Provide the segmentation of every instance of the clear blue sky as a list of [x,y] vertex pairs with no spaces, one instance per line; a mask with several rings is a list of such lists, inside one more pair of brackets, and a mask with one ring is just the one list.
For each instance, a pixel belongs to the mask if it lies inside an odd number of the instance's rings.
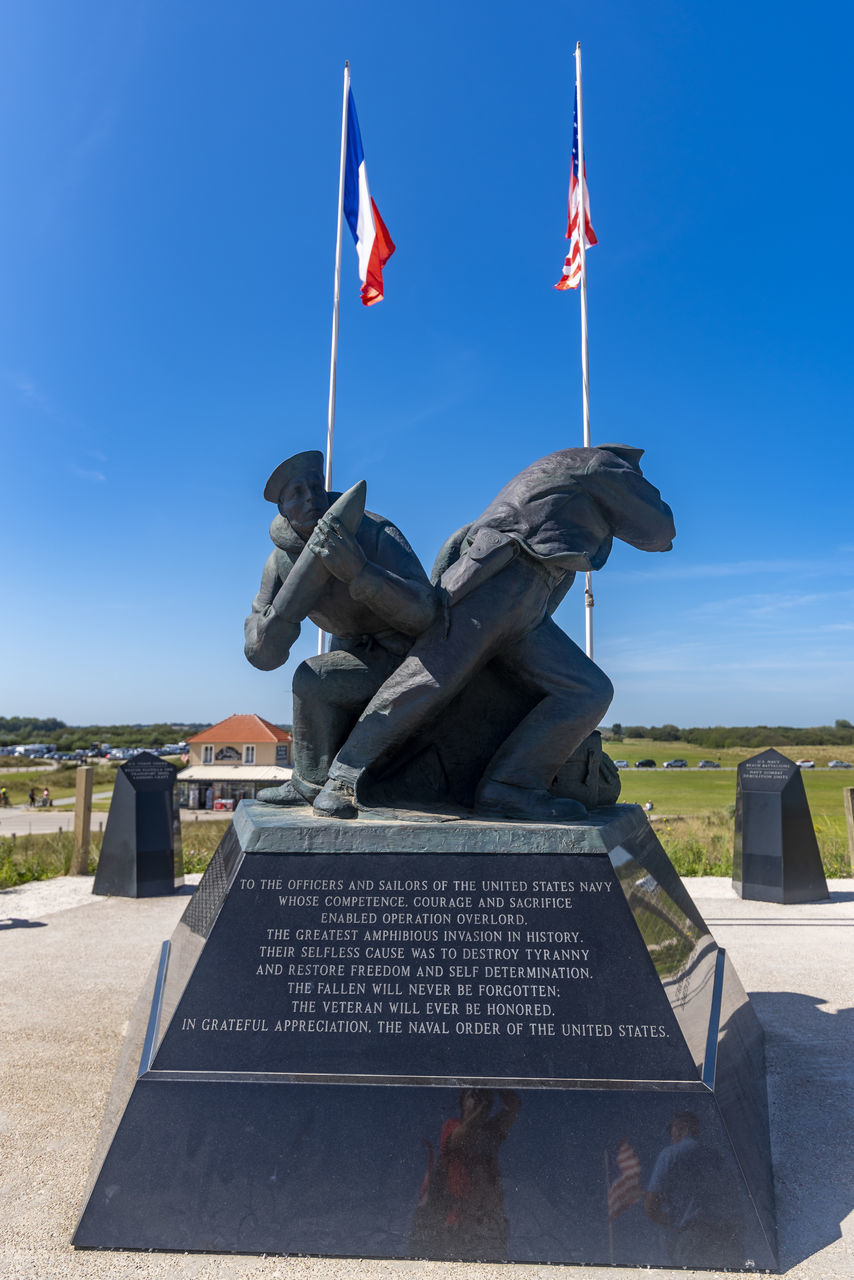
[[[242,657],[242,625],[270,547],[263,481],[282,457],[325,442],[342,71],[350,58],[371,186],[398,249],[386,271],[386,301],[368,310],[360,306],[353,242],[345,241],[335,476],[338,488],[367,478],[370,507],[399,523],[428,567],[447,534],[480,511],[509,477],[538,456],[581,442],[577,295],[552,290],[563,261],[575,39],[584,47],[586,145],[593,218],[600,244],[589,256],[592,439],[643,445],[645,472],[674,508],[678,535],[671,554],[651,556],[620,545],[596,580],[596,657],[617,686],[608,722],[810,724],[854,717],[854,523],[852,519],[852,215],[850,58],[854,13],[846,3],[684,2],[519,5],[497,0],[305,5],[214,0],[36,0],[0,8],[0,380],[3,626],[0,632],[0,714],[57,715],[69,722],[215,720],[244,710],[287,721],[294,662],[316,646],[310,627],[286,669],[257,673]],[[557,619],[583,644],[582,592],[576,583]]]

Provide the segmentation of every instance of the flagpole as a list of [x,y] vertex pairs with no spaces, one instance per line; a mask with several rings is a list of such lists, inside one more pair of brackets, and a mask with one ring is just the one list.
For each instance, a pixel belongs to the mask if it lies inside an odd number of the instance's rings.
[[[345,61],[343,93],[339,181],[334,279],[332,331],[325,472],[325,485],[327,492],[331,491],[336,394],[338,339],[339,333],[340,289],[344,195],[347,139],[348,101],[350,80],[349,61]],[[318,627],[318,654],[324,653],[325,633]]]
[[607,1146],[604,1151],[605,1185],[606,1211],[608,1215],[609,1231],[609,1257],[610,1265],[614,1266],[614,1227],[609,1204],[610,1188],[610,1176],[608,1154]]
[[[575,52],[577,105],[578,163],[579,170],[578,183],[578,238],[581,279],[580,284],[581,346],[583,428],[583,442],[585,447],[591,446],[589,399],[589,375],[586,253],[585,235],[586,227],[586,182],[584,162],[581,48],[579,40]],[[587,572],[585,576],[585,645],[587,657],[593,658],[593,612],[592,572]]]

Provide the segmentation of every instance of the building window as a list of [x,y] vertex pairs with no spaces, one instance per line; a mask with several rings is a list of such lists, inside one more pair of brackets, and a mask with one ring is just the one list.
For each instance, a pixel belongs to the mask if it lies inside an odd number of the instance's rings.
[[248,744],[244,746],[244,763],[247,765],[254,765],[255,761],[255,744]]
[[204,744],[203,746],[202,763],[206,765],[213,763],[213,744]]

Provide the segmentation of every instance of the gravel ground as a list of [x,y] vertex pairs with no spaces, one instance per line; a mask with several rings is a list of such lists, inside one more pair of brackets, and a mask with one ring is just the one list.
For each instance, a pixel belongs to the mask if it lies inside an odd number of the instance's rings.
[[[192,888],[175,897],[144,900],[93,897],[90,877],[36,882],[0,893],[0,940],[4,976],[0,1026],[4,1051],[0,1065],[0,1191],[0,1277],[4,1280],[161,1280],[362,1280],[564,1280],[640,1276],[661,1279],[722,1273],[638,1269],[246,1257],[211,1255],[75,1252],[70,1245],[109,1088],[130,1012],[163,940],[169,937]],[[831,903],[791,907],[740,901],[726,880],[705,878],[685,882],[718,941],[726,947],[765,1027],[782,1269],[793,1280],[854,1280],[854,1181],[852,1177],[854,1054],[852,935],[854,931],[854,880],[833,881]]]

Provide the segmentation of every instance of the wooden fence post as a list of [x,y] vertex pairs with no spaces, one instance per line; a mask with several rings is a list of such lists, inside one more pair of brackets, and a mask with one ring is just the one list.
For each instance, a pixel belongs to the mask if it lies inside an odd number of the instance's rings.
[[843,788],[843,802],[845,811],[848,837],[848,847],[849,861],[854,871],[854,787]]
[[74,831],[74,851],[70,867],[70,875],[88,875],[88,863],[90,844],[93,782],[93,766],[79,766],[76,775],[76,785]]

